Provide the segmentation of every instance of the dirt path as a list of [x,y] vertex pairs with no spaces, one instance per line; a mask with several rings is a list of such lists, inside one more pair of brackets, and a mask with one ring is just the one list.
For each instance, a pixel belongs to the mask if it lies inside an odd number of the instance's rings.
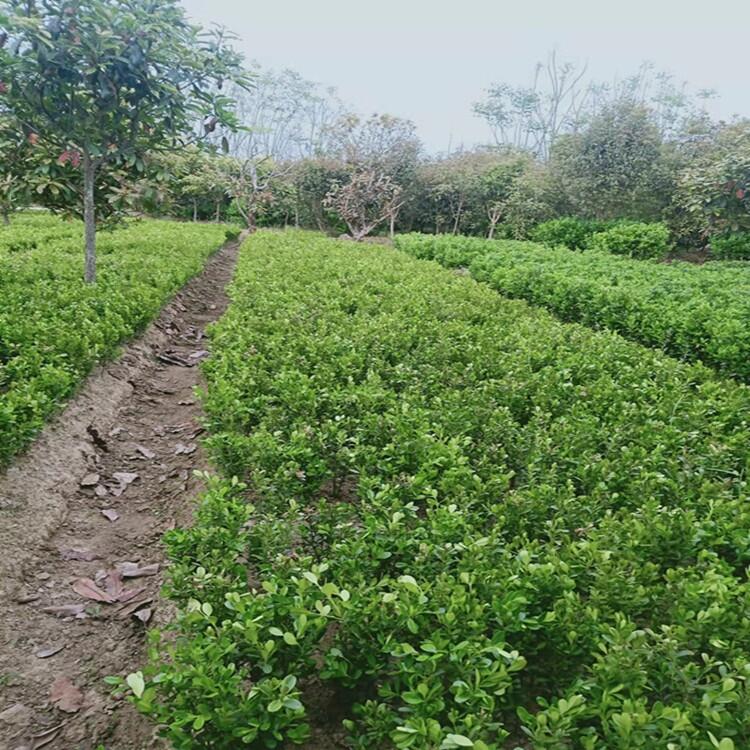
[[157,321],[114,362],[97,370],[74,400],[0,482],[0,750],[93,750],[101,745],[108,750],[136,750],[155,746],[151,727],[127,703],[114,701],[102,680],[106,675],[132,671],[142,662],[146,627],[169,620],[168,607],[158,599],[164,561],[160,537],[168,528],[188,522],[200,485],[191,472],[207,465],[199,443],[200,410],[192,391],[200,382],[199,361],[207,355],[204,328],[226,309],[225,289],[235,266],[238,243],[225,246],[164,310]]

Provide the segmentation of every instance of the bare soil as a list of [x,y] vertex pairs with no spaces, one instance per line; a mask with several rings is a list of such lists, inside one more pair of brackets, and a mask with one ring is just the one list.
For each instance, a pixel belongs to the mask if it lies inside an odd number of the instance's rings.
[[170,620],[170,608],[159,596],[165,562],[160,536],[169,528],[190,523],[194,501],[202,486],[192,471],[208,467],[200,444],[201,410],[193,390],[201,384],[199,363],[208,354],[204,328],[222,314],[228,303],[225,291],[234,269],[239,241],[225,245],[207,264],[205,270],[182,289],[142,337],[125,348],[121,358],[96,370],[76,397],[0,481],[0,750],[96,750],[137,750],[159,746],[151,725],[126,702],[113,698],[103,677],[135,671],[143,661],[147,628]]

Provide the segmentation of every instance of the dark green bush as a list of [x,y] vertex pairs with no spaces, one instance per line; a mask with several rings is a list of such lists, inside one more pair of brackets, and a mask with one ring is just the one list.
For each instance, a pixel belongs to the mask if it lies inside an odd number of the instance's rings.
[[739,233],[711,239],[711,258],[719,260],[750,260],[750,233]]
[[668,228],[661,223],[621,222],[604,231],[593,234],[588,245],[589,249],[600,250],[639,259],[656,259],[663,258],[671,248],[670,234]]
[[540,223],[532,232],[531,240],[553,247],[561,245],[573,250],[584,250],[593,234],[604,231],[613,226],[613,222],[581,219],[574,217],[565,217]]

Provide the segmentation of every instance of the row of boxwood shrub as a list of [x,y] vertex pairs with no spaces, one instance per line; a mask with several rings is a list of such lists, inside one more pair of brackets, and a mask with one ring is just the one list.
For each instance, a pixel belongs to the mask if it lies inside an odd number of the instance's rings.
[[231,291],[232,305],[212,333],[213,354],[206,365],[209,447],[220,468],[240,481],[212,481],[193,527],[170,532],[170,593],[180,610],[172,635],[154,638],[150,664],[126,679],[137,707],[153,718],[175,748],[270,748],[305,742],[313,724],[331,746],[342,738],[336,724],[342,718],[349,748],[427,750],[532,748],[734,750],[750,746],[750,550],[748,493],[750,390],[608,333],[560,322],[545,312],[499,296],[486,286],[389,248],[353,245],[302,233],[258,233],[245,246]]
[[750,269],[743,265],[715,263],[701,266],[684,263],[666,264],[633,260],[604,253],[573,253],[563,248],[547,248],[538,244],[509,241],[490,241],[457,236],[412,234],[397,236],[397,247],[417,257],[436,260],[447,267],[467,267],[475,278],[486,282],[505,295],[520,298],[549,309],[565,320],[581,322],[593,327],[608,328],[646,345],[660,348],[679,358],[703,361],[725,374],[746,381],[750,380]]
[[662,259],[672,250],[669,229],[663,223],[648,223],[629,221],[601,221],[580,219],[573,217],[564,217],[539,224],[532,233],[532,239],[549,247],[563,246],[573,250],[599,250],[639,259]]
[[83,255],[83,222],[67,221],[42,212],[14,215],[10,226],[0,228],[0,469],[32,440],[47,419],[74,390],[95,364],[116,353],[120,343],[146,326],[173,292],[201,269],[207,257],[221,246],[227,232],[237,233],[226,225],[190,224],[147,219],[99,236],[99,280],[92,286],[82,281]]
[[[531,233],[531,239],[549,247],[563,246],[573,250],[595,249],[636,258],[663,259],[673,248],[668,227],[661,223],[645,223],[626,220],[613,220],[609,221],[582,219],[574,217],[564,217],[540,223]],[[713,237],[710,242],[709,260],[750,260],[750,233],[740,232]]]
[[711,240],[710,247],[710,251],[711,257],[720,260],[736,260],[741,261],[750,260],[750,233],[737,233],[729,235],[716,237]]

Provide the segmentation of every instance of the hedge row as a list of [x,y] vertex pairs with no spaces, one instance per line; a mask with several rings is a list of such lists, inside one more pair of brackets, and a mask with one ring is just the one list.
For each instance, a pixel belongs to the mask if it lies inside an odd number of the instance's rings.
[[702,266],[683,263],[663,264],[626,259],[591,251],[582,254],[533,244],[508,241],[495,242],[465,237],[411,234],[397,237],[397,247],[416,257],[435,260],[449,267],[468,267],[475,278],[486,282],[502,293],[547,308],[566,321],[577,321],[593,327],[610,329],[638,342],[661,349],[678,358],[706,363],[724,374],[746,381],[750,380],[750,268],[735,264],[714,263]]
[[305,741],[312,725],[333,744],[340,715],[351,748],[533,748],[733,750],[750,746],[750,623],[748,470],[750,466],[750,390],[607,333],[565,323],[462,277],[388,248],[352,245],[302,233],[258,233],[244,246],[228,312],[213,331],[213,355],[206,365],[209,447],[225,474],[240,481],[212,480],[193,528],[170,531],[171,595],[181,609],[172,635],[154,638],[150,664],[126,679],[134,700],[177,749],[267,747]]
[[14,217],[11,225],[0,230],[0,467],[6,465],[15,454],[27,446],[46,420],[73,391],[96,363],[115,354],[120,343],[145,327],[171,295],[202,267],[207,257],[223,243],[227,226],[186,224],[150,220],[98,236],[99,278],[95,285],[83,284],[83,223],[67,222],[48,214],[27,214]]

